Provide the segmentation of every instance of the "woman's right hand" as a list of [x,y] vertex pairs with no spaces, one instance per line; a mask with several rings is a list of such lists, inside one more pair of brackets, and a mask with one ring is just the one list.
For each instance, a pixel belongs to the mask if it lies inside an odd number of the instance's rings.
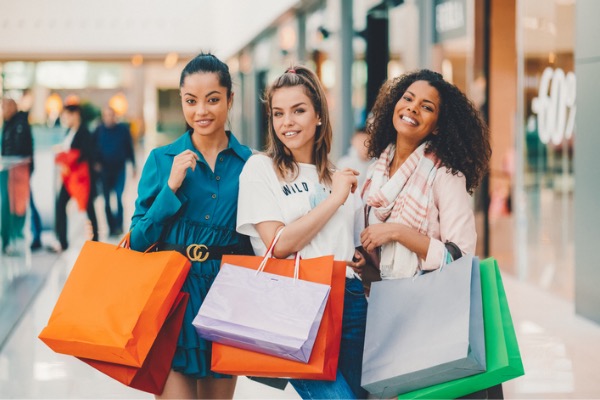
[[195,153],[188,149],[179,154],[174,158],[169,178],[167,183],[170,189],[175,192],[180,188],[186,175],[188,169],[194,170],[199,160],[199,156]]
[[332,177],[332,182],[331,195],[339,201],[340,205],[344,203],[351,192],[353,193],[356,189],[358,184],[357,177],[359,174],[359,172],[353,169],[349,168],[343,168],[343,169],[335,171]]

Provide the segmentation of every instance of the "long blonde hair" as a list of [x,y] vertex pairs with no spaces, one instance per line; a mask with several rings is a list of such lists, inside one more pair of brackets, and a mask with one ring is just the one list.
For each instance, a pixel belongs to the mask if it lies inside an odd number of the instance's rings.
[[278,138],[273,125],[272,112],[272,99],[275,92],[279,89],[286,87],[302,86],[305,93],[310,99],[317,115],[320,117],[321,125],[316,127],[315,140],[313,151],[313,156],[319,177],[320,182],[331,185],[331,164],[328,159],[328,155],[331,149],[332,133],[327,101],[324,89],[316,74],[305,66],[294,66],[289,68],[268,87],[265,94],[265,104],[268,117],[268,128],[267,155],[273,159],[278,174],[285,180],[293,180],[299,175],[299,168],[290,150]]

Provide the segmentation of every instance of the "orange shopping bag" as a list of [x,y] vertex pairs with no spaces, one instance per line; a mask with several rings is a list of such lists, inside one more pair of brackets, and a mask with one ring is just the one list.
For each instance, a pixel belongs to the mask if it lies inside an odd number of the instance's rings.
[[[300,264],[300,279],[331,285],[331,290],[314,346],[308,363],[299,362],[220,344],[213,341],[212,348],[211,370],[216,372],[234,375],[245,375],[259,377],[279,377],[305,379],[335,380],[341,339],[341,328],[345,283],[346,262],[333,261],[333,255],[310,259],[301,259]],[[267,260],[266,272],[292,277],[294,273],[294,259],[277,259],[271,258]],[[259,256],[247,256],[225,255],[222,260],[222,264],[226,263],[253,269],[257,269],[263,259]]]
[[141,367],[185,280],[190,268],[190,262],[186,257],[175,251],[147,252],[143,253],[129,249],[129,233],[118,245],[89,241],[85,243],[67,279],[46,327],[38,337],[56,352],[80,357],[132,366]]
[[81,360],[107,375],[130,387],[155,394],[161,394],[164,388],[165,383],[171,368],[172,360],[176,350],[178,338],[184,316],[189,294],[184,292],[180,292],[177,297],[169,314],[154,343],[143,364],[140,368],[82,358]]

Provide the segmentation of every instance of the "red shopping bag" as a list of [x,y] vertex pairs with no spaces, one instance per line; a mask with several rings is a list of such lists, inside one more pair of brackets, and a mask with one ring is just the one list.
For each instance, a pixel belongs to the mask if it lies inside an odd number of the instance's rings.
[[77,149],[71,149],[67,151],[58,153],[55,158],[55,163],[61,166],[61,176],[66,189],[70,196],[75,199],[81,212],[86,210],[90,195],[91,181],[90,171],[88,162],[78,162],[81,152]]
[[[299,279],[331,285],[331,290],[314,346],[308,363],[294,361],[212,342],[212,352],[211,369],[216,372],[234,375],[245,375],[259,377],[279,377],[305,379],[335,380],[338,362],[341,337],[341,328],[345,283],[346,262],[333,261],[333,255],[310,259],[301,259]],[[271,258],[267,260],[266,272],[292,277],[294,273],[294,259],[275,259]],[[263,257],[257,256],[242,256],[228,255],[223,257],[222,264],[226,263],[253,269],[258,269]]]
[[184,316],[189,294],[184,292],[180,292],[177,297],[164,324],[161,329],[144,362],[140,368],[82,358],[81,360],[107,375],[130,387],[158,395],[162,393],[166,380],[171,369],[172,360],[176,350],[178,338]]
[[89,241],[85,243],[67,279],[47,324],[38,337],[55,351],[63,354],[132,366],[141,367],[187,276],[191,265],[188,258],[175,251],[148,252],[144,253],[128,249],[128,233],[118,245]]

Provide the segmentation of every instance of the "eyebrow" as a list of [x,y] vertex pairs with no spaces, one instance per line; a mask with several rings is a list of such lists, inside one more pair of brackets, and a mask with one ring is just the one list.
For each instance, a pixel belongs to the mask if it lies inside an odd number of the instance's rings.
[[[222,93],[217,90],[214,90],[204,96],[207,97],[208,97],[214,94],[220,94]],[[197,96],[191,93],[187,92],[183,94],[186,95],[191,96],[196,98]]]
[[[301,102],[291,106],[291,108],[295,108],[300,106],[302,105],[307,106],[307,104],[303,102]],[[274,109],[282,109],[279,107],[271,107]]]
[[[427,99],[423,99],[424,102],[427,102],[435,106],[437,105],[432,101]],[[417,97],[416,96],[414,93],[407,90],[406,92],[413,96],[413,97]]]

